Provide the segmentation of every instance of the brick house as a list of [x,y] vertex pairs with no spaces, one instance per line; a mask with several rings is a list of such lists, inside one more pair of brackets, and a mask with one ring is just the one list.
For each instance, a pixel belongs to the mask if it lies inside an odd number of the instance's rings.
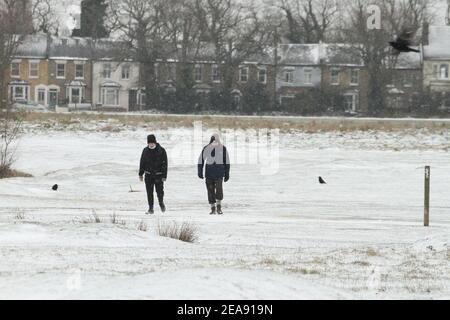
[[94,48],[92,43],[89,39],[66,37],[50,37],[49,43],[48,91],[51,98],[49,104],[67,105],[70,109],[85,108],[89,108],[92,103],[92,58],[94,54]]
[[450,110],[450,26],[430,26],[428,35],[427,35],[423,49],[423,86],[424,90],[435,96],[440,96],[441,103],[440,108],[444,110]]
[[290,103],[297,94],[304,92],[313,88],[320,88],[322,78],[320,60],[320,44],[281,44],[278,48],[278,61],[275,80],[276,82],[276,91],[280,104]]
[[356,50],[352,46],[343,44],[320,44],[321,57],[322,79],[322,89],[326,88],[335,91],[344,97],[344,107],[347,112],[363,112],[367,110],[368,74],[366,69],[362,60],[358,55]]
[[412,111],[413,107],[417,105],[422,94],[423,84],[422,61],[422,54],[412,52],[410,53],[401,53],[398,57],[390,71],[390,82],[386,85],[387,93],[387,107],[389,111],[395,114],[408,113]]
[[48,84],[48,71],[47,44],[45,35],[31,35],[25,37],[18,48],[15,56],[10,65],[10,72],[6,74],[8,86],[8,96],[10,101],[34,101],[46,106],[48,99],[47,92],[41,89]]

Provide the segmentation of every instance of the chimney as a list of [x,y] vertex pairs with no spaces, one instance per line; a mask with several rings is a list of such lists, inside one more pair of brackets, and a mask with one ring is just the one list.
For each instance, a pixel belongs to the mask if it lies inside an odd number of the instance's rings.
[[423,46],[428,46],[429,44],[429,24],[428,22],[424,22],[422,26],[422,42]]

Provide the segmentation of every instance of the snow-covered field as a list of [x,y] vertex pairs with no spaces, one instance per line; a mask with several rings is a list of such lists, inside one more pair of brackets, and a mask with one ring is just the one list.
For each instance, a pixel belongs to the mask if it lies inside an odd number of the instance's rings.
[[[61,131],[28,125],[19,146],[17,169],[33,174],[34,178],[19,178],[0,180],[0,298],[173,299],[388,299],[392,298],[431,299],[450,298],[450,170],[449,153],[450,133],[429,133],[423,130],[385,133],[372,131],[340,133],[290,133],[279,136],[279,168],[270,174],[261,174],[262,164],[242,162],[243,153],[254,154],[255,149],[228,141],[232,159],[242,160],[232,164],[230,181],[225,186],[225,216],[209,216],[204,181],[197,178],[195,158],[209,138],[207,134],[194,146],[191,142],[192,129],[176,128],[157,132],[157,136],[168,152],[170,165],[166,191],[167,214],[146,215],[145,187],[137,179],[138,162],[148,131],[144,128],[123,128],[120,132],[73,130]],[[158,236],[156,230],[157,223],[192,222],[198,229],[199,240],[195,243],[187,243]],[[426,164],[432,166],[431,227],[423,228],[423,168]],[[109,218],[115,213],[125,224],[114,225]],[[102,223],[89,223],[94,212],[100,216]],[[149,231],[139,231],[137,225],[143,220]],[[325,178],[327,185],[318,185],[318,175]],[[60,187],[56,193],[50,189],[56,182]]]

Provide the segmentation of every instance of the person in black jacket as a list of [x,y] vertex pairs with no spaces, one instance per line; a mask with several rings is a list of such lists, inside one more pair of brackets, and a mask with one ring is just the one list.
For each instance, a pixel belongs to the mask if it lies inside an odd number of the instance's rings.
[[229,180],[230,166],[230,161],[228,152],[225,146],[221,142],[218,134],[215,134],[211,137],[210,144],[204,147],[200,155],[198,163],[198,175],[200,179],[204,179],[203,171],[203,167],[205,167],[206,184],[208,195],[208,201],[211,206],[211,210],[210,214],[223,214],[222,208],[223,192],[223,181],[227,182]]
[[166,209],[164,202],[164,183],[167,178],[168,165],[167,154],[164,148],[156,141],[156,137],[150,134],[147,138],[148,146],[143,150],[140,162],[139,177],[141,182],[144,181],[144,173],[145,175],[145,180],[149,209],[145,214],[154,214],[154,197],[153,193],[155,186],[160,207],[163,213]]

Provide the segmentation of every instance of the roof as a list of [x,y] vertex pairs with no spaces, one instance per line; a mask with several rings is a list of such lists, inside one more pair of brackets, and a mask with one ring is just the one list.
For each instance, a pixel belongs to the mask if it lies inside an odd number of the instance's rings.
[[364,65],[363,61],[361,57],[358,53],[354,46],[347,44],[321,44],[321,58],[325,64],[329,65],[346,66],[362,66]]
[[424,46],[424,59],[446,60],[450,60],[450,26],[429,26],[429,45]]
[[401,53],[398,57],[395,67],[395,69],[421,69],[422,65],[422,54],[420,53],[413,52],[410,52],[406,53]]
[[281,59],[280,59],[279,63],[289,65],[318,65],[320,62],[320,55],[319,44],[283,44],[279,46],[279,50],[278,54]]
[[47,36],[43,34],[38,34],[34,35],[28,35],[23,38],[18,47],[16,52],[15,57],[19,58],[23,57],[24,58],[40,58],[45,59],[47,56]]

